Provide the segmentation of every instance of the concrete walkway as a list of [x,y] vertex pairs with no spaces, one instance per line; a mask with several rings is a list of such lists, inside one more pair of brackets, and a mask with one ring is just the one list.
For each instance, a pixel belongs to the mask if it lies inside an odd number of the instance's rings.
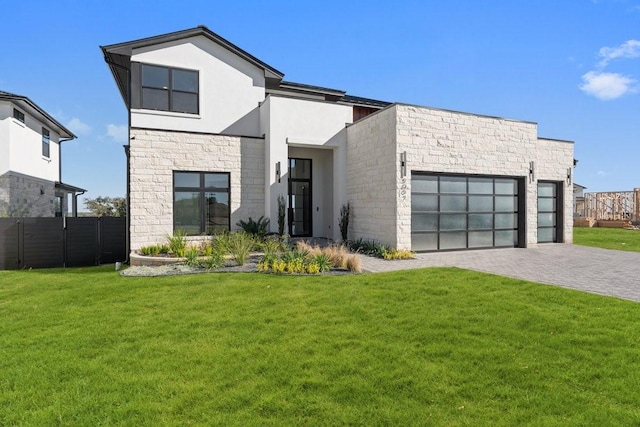
[[452,266],[537,282],[565,287],[598,294],[607,295],[640,302],[640,253],[609,250],[575,245],[555,244],[545,244],[534,248],[522,249],[515,248],[420,254],[413,260],[389,261],[368,257],[362,257],[362,266],[365,271],[376,272],[443,266]]

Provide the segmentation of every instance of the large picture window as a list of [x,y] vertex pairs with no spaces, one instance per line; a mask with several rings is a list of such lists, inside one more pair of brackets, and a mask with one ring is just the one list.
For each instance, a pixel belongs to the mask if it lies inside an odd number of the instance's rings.
[[174,230],[184,230],[188,235],[213,234],[216,230],[230,230],[230,173],[186,172],[174,172],[174,207],[173,211],[174,221]]
[[166,67],[146,64],[142,64],[141,73],[141,108],[148,109],[187,113],[198,114],[199,80],[199,75],[198,71]]

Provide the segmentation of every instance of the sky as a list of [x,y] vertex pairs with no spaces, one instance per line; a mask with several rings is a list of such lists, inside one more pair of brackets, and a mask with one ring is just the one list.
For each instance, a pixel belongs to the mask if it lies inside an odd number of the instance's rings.
[[84,197],[126,196],[126,108],[98,46],[118,43],[203,25],[285,74],[285,80],[345,90],[351,95],[535,122],[540,137],[575,141],[575,181],[592,192],[630,190],[640,185],[640,0],[559,0],[343,1],[220,1],[22,0],[4,8],[0,36],[4,43],[0,57],[0,90],[27,96],[75,133],[78,139],[62,144],[62,181],[89,190]]

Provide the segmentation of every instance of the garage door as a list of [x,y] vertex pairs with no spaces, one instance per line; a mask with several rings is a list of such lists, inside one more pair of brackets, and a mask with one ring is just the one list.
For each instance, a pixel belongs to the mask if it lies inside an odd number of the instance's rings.
[[412,250],[417,251],[429,251],[471,249],[502,247],[518,247],[523,239],[522,232],[524,228],[524,179],[484,176],[445,175],[413,172],[412,177],[412,203]]

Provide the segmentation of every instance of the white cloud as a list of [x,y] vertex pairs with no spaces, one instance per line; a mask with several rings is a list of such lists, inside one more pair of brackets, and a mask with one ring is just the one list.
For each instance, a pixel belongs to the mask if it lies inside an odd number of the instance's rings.
[[581,90],[590,95],[602,100],[610,100],[618,98],[628,93],[634,93],[638,91],[637,81],[631,78],[617,73],[613,73],[590,71],[582,76],[583,83],[580,87]]
[[91,132],[91,127],[74,116],[72,119],[67,122],[66,126],[74,133],[79,136],[88,136]]
[[610,61],[622,58],[627,58],[627,59],[640,57],[640,40],[629,40],[619,46],[615,47],[604,47],[600,49],[599,54],[602,59],[599,64],[601,68],[608,65]]
[[128,135],[128,131],[127,126],[123,125],[107,124],[107,136],[111,137],[114,141],[123,143],[127,142]]
[[602,176],[602,177],[610,175],[610,173],[602,170],[599,170],[597,173],[598,176]]

